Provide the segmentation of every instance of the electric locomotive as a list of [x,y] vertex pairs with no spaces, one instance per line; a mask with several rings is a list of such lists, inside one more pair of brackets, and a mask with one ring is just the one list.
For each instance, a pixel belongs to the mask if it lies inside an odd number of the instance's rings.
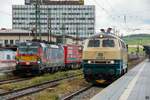
[[98,81],[102,80],[111,80],[114,78],[118,77],[127,72],[127,60],[128,56],[127,49],[125,42],[118,37],[114,35],[110,34],[105,34],[101,33],[101,34],[94,35],[88,38],[85,42],[85,44],[83,50],[83,54],[82,58],[83,62],[82,64],[83,68],[84,76],[86,80],[86,81],[94,83],[100,82]]
[[81,68],[82,54],[82,46],[71,44],[65,44],[67,45],[63,45],[64,51],[64,58],[65,68],[69,69],[80,68]]
[[17,49],[16,62],[16,68],[15,73],[23,73],[27,74],[28,73],[33,74],[37,74],[47,72],[55,72],[61,70],[65,70],[77,68],[80,68],[81,62],[81,57],[82,51],[81,46],[71,44],[59,45],[55,45],[46,43],[31,41],[29,42],[24,42],[20,43]]
[[16,61],[17,63],[16,68],[16,72],[21,73],[31,73],[33,74],[42,73],[46,71],[52,71],[50,72],[57,71],[59,69],[64,67],[64,60],[63,47],[58,45],[52,45],[44,43],[38,42],[34,42],[30,41],[32,42],[26,42],[20,43],[17,50]]

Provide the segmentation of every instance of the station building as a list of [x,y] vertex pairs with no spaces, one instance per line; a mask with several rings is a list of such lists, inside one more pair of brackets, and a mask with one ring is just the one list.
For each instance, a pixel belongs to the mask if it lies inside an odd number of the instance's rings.
[[37,2],[40,4],[47,5],[84,5],[84,0],[25,0],[25,5],[29,5],[34,4]]
[[[38,7],[38,11],[33,1],[36,1],[34,0],[26,0],[25,3],[25,5],[13,5],[12,8],[12,28],[14,29],[29,30],[29,31],[34,29],[36,28],[39,33],[49,33],[49,32],[54,35],[68,35],[73,36],[78,35],[78,37],[86,37],[91,35],[94,34],[95,28],[95,6],[93,5],[84,5],[84,1],[66,0],[63,1],[59,0],[39,0],[41,1]],[[36,24],[37,25],[36,23],[38,23],[39,26],[37,28]],[[37,12],[38,14],[38,18],[37,17]],[[37,18],[38,20],[38,22],[37,22]]]
[[[1,29],[0,32],[0,49],[1,47],[12,46],[16,46],[18,43],[23,42],[30,41],[35,38],[34,37],[35,35],[30,31],[26,30],[6,29]],[[83,40],[82,38],[78,39],[80,38],[77,39],[76,37],[66,36],[66,44],[76,44],[78,41],[78,44],[82,44],[82,40]],[[60,43],[61,43],[60,39],[64,37],[60,36],[57,36],[53,35],[51,37],[51,41],[57,43],[55,42]],[[42,38],[40,39],[48,41],[50,37],[48,39],[48,35],[47,33],[43,33],[42,36]]]

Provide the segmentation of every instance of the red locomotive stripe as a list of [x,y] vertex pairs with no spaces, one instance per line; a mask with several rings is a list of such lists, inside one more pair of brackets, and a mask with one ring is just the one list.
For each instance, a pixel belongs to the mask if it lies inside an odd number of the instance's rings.
[[0,60],[1,63],[15,63],[17,61],[13,60]]

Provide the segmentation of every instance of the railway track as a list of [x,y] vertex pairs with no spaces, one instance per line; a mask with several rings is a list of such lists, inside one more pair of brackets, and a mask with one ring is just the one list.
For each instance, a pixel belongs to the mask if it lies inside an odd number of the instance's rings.
[[23,81],[31,79],[32,78],[11,78],[13,79],[0,80],[0,85],[11,83]]
[[73,93],[61,99],[62,100],[70,100],[75,96],[76,96],[85,91],[91,88],[92,86],[93,85],[89,85],[85,87],[84,87],[81,89],[77,91],[76,91]]
[[79,74],[75,75],[71,75],[66,77],[53,80],[45,82],[31,86],[24,88],[11,91],[3,93],[0,94],[0,100],[10,100],[18,98],[26,95],[38,92],[43,90],[47,88],[54,87],[58,85],[59,85],[62,80],[69,80],[73,79],[78,76],[82,75],[83,74]]
[[88,100],[99,92],[103,89],[105,88],[103,87],[99,87],[91,85],[86,86],[88,87],[84,87],[77,91],[76,91],[73,93],[61,99],[62,100]]

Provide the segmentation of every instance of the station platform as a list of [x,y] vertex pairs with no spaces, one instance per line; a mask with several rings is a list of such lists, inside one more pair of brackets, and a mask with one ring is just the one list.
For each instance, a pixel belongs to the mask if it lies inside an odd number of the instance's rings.
[[146,60],[144,60],[144,61],[136,66],[123,76],[104,89],[99,93],[92,98],[90,99],[93,100],[150,100],[150,61]]

